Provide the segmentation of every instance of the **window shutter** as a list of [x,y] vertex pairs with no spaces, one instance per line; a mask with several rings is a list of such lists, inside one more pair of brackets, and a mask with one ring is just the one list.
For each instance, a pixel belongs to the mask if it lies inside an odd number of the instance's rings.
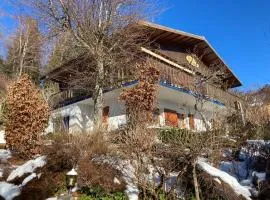
[[167,126],[178,127],[178,117],[176,111],[171,110],[167,109],[164,109],[165,119],[165,123]]
[[189,119],[189,125],[190,129],[194,130],[195,128],[195,124],[194,115],[192,114],[190,114],[188,115]]
[[103,108],[102,118],[102,122],[105,124],[109,123],[108,122],[109,112],[109,106],[107,106]]

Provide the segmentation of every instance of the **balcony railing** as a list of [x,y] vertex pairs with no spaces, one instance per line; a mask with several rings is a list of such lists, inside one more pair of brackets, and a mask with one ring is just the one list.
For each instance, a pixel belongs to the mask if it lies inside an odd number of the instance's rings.
[[78,101],[81,100],[88,98],[89,95],[84,91],[74,90],[66,90],[54,94],[50,97],[49,102],[50,106],[53,108],[57,108],[73,103]]
[[[216,100],[221,103],[228,107],[235,108],[237,102],[244,104],[244,100],[228,91],[223,90],[212,84],[206,83],[202,84],[202,86],[195,88],[196,75],[191,75],[179,69],[171,67],[163,63],[158,62],[158,66],[161,75],[160,78],[161,81],[174,86],[184,88],[194,92],[195,93],[199,93],[206,98],[213,99],[211,100]],[[57,108],[69,104],[88,98],[91,96],[84,91],[76,90],[67,90],[62,92],[57,93],[51,96],[50,103],[53,108]]]
[[221,102],[227,106],[231,107],[232,108],[236,108],[237,104],[237,102],[240,102],[243,106],[244,104],[244,100],[238,96],[228,91],[225,91],[212,85],[208,84],[206,84],[206,94],[211,98],[218,100],[220,102]]
[[167,65],[162,63],[158,63],[159,68],[161,73],[161,81],[166,82],[166,83],[185,88],[194,92],[200,93],[206,97],[211,99],[216,100],[231,108],[235,108],[236,102],[240,102],[242,105],[244,102],[244,100],[236,95],[233,94],[228,91],[226,91],[212,84],[207,83],[203,83],[201,87],[195,87],[196,77],[195,75],[191,75],[179,69],[175,68],[173,68]]

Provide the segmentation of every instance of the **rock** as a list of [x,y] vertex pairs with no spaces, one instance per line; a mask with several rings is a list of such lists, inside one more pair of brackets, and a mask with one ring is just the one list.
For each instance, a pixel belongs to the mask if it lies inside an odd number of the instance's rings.
[[256,186],[260,185],[261,182],[265,180],[265,176],[266,174],[265,173],[261,173],[254,171],[252,174],[252,183]]
[[270,200],[270,187],[268,184],[268,187],[260,191],[258,195],[258,199],[263,200]]
[[0,150],[0,160],[1,162],[0,163],[6,162],[7,160],[7,159],[11,158],[11,152],[9,150],[1,149]]

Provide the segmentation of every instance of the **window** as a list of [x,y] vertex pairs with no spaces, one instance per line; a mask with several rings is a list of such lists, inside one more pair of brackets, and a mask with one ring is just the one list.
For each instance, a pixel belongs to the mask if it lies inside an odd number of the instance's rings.
[[178,112],[177,116],[178,114],[178,123],[180,128],[185,128],[185,121],[184,123],[185,115],[183,114],[179,114]]
[[172,110],[166,109],[164,109],[165,119],[165,125],[174,127],[178,127],[178,117],[177,112]]
[[59,87],[60,91],[64,91],[67,90],[68,86],[66,83],[59,83]]
[[60,132],[58,133],[64,132],[68,132],[70,127],[70,116],[64,116],[66,117],[61,116],[57,116],[52,119],[53,127],[53,131],[56,132]]
[[68,131],[69,129],[70,122],[69,124],[70,120],[70,116],[65,116],[64,118],[63,116],[64,129]]
[[190,129],[194,130],[195,128],[195,124],[194,115],[192,114],[190,114],[188,115],[189,119],[189,125]]
[[159,109],[157,108],[156,107],[153,111],[153,119],[154,123],[159,123]]
[[102,118],[102,122],[105,124],[109,123],[108,122],[109,112],[109,106],[107,106],[103,108]]
[[237,111],[241,110],[242,104],[241,106],[241,102],[237,101],[235,101],[234,104],[235,104],[235,108]]

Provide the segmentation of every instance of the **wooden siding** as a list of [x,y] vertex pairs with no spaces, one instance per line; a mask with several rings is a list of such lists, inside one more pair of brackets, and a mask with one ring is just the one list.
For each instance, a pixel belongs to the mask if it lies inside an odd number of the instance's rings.
[[235,108],[235,102],[237,101],[242,103],[243,105],[244,101],[241,98],[231,93],[209,83],[205,83],[199,87],[194,87],[194,84],[196,80],[196,76],[190,75],[187,73],[181,70],[167,65],[167,64],[156,61],[153,61],[158,67],[161,73],[161,77],[160,78],[161,81],[177,87],[182,87],[190,90],[194,92],[198,92],[205,96],[206,98],[210,98],[214,100],[217,100],[227,106],[232,107],[230,108]]
[[[159,68],[161,76],[160,77],[160,81],[173,86],[177,87],[181,87],[192,91],[195,93],[199,93],[208,98],[219,101],[221,103],[232,108],[235,108],[235,102],[240,102],[243,104],[243,100],[237,96],[216,86],[212,85],[214,84],[205,83],[199,87],[194,87],[194,84],[197,78],[195,77],[198,75],[192,75],[182,70],[152,58],[148,58]],[[66,90],[67,91],[60,92],[51,96],[50,101],[52,103],[52,107],[59,107],[64,105],[64,103],[76,101],[78,98],[81,100],[91,96],[92,95],[87,96],[85,92],[80,91]]]

